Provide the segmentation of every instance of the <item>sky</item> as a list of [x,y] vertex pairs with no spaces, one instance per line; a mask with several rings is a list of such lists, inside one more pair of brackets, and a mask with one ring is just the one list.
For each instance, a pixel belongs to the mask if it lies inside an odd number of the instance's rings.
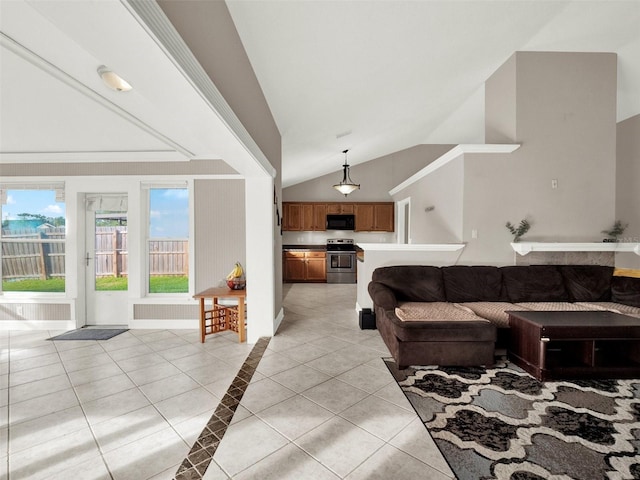
[[19,219],[18,214],[25,213],[38,214],[50,217],[56,217],[65,216],[65,203],[55,202],[55,192],[52,190],[8,190],[7,195],[7,203],[2,206],[2,220],[10,220]]
[[[150,238],[188,238],[189,224],[188,189],[150,189]],[[66,211],[64,203],[56,202],[54,191],[46,190],[7,190],[7,203],[2,206],[2,220],[19,219],[18,214],[25,213],[38,214],[50,217],[65,216]]]

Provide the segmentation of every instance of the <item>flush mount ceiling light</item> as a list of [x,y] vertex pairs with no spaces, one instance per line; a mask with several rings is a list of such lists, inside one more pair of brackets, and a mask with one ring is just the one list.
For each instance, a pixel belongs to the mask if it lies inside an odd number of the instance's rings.
[[332,186],[341,193],[346,196],[356,190],[360,188],[360,184],[356,184],[351,180],[349,172],[350,167],[347,162],[347,155],[348,149],[341,152],[345,154],[345,162],[343,166],[343,178],[341,182]]
[[97,72],[100,76],[104,83],[110,88],[117,91],[124,92],[130,91],[132,88],[132,86],[118,75],[107,67],[103,65],[98,67]]

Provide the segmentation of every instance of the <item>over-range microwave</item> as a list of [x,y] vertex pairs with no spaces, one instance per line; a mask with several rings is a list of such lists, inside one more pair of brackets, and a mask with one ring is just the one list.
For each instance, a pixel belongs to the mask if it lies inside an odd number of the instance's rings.
[[329,214],[326,218],[326,230],[354,230],[355,226],[355,216],[352,214]]

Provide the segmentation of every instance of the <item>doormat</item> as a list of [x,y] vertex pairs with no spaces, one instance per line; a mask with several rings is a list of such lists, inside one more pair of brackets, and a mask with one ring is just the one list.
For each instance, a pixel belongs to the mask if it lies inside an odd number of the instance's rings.
[[107,340],[127,331],[129,329],[108,329],[86,328],[82,328],[67,332],[57,336],[49,338],[48,340]]
[[392,359],[385,359],[386,364],[426,427],[456,476],[459,480],[498,479],[623,479],[640,478],[640,380],[584,380],[539,382],[518,367],[504,360],[492,368],[474,367],[410,367],[400,371]]

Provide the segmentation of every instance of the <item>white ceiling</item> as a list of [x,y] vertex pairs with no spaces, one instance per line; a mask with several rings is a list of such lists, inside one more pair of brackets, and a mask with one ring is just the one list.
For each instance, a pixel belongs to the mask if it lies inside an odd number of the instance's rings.
[[619,56],[619,89],[618,118],[623,119],[640,112],[640,1],[634,1],[434,1],[430,0],[414,1],[373,0],[369,1],[260,1],[226,0],[234,21],[281,133],[283,145],[282,180],[286,186],[340,169],[342,157],[341,151],[349,147],[349,163],[359,163],[421,143],[484,143],[484,81],[517,50],[618,52]]
[[[352,165],[421,143],[482,143],[484,138],[484,82],[515,50],[602,51],[618,53],[618,120],[640,113],[640,1],[436,1],[356,0],[260,1],[226,0],[281,134],[283,145],[282,178],[284,187],[340,169],[346,147]],[[223,158],[242,173],[250,157],[210,105],[142,25],[125,0],[1,0],[0,5],[0,162],[186,160],[192,158]],[[106,89],[95,72],[102,63],[114,69],[135,87],[125,95]]]

